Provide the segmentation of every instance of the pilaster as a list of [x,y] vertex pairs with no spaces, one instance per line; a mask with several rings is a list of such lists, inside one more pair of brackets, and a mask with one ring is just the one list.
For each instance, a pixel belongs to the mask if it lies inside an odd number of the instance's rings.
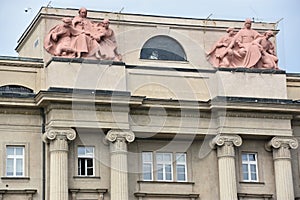
[[110,143],[111,163],[111,200],[128,200],[128,171],[127,150],[127,143],[129,142],[133,142],[135,138],[134,133],[130,131],[116,130],[111,130],[107,133],[106,137],[106,141],[107,139]]
[[242,140],[240,136],[236,135],[230,135],[220,134],[213,138],[210,144],[212,148],[217,148],[217,152],[219,172],[219,178],[220,200],[236,200],[238,199],[237,194],[237,183],[236,179],[235,158],[235,148],[233,147],[238,147],[242,145]]
[[50,144],[50,190],[49,194],[50,196],[50,200],[68,200],[68,145],[68,141],[73,141],[76,137],[76,132],[72,129],[57,129],[49,128],[43,136],[44,141]]
[[298,148],[298,142],[296,138],[290,137],[273,137],[266,145],[266,149],[270,151],[273,150],[273,154],[274,166],[275,175],[276,193],[277,199],[294,200],[293,179],[291,164],[291,158],[290,149],[294,149]]

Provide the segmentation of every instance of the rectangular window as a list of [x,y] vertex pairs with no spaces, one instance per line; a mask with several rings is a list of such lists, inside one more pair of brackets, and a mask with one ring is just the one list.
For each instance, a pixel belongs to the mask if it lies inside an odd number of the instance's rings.
[[153,175],[153,163],[152,152],[144,152],[142,153],[143,173],[143,180],[145,180],[149,181],[153,180],[152,173]]
[[[142,160],[143,180],[146,181],[150,181],[154,180],[161,181],[172,181],[176,178],[176,181],[187,181],[187,170],[186,157],[186,153],[178,153],[172,154],[174,153],[156,152],[142,152]],[[153,171],[155,171],[155,177],[153,177]],[[172,161],[175,160],[175,162]],[[154,169],[152,168],[155,167]]]
[[156,162],[157,176],[157,180],[162,181],[172,181],[173,179],[173,175],[172,158],[172,153],[156,153]]
[[177,181],[187,181],[187,176],[186,178],[187,173],[186,170],[187,172],[186,161],[186,154],[184,153],[176,153],[176,169],[177,177]]
[[81,176],[93,176],[94,174],[94,147],[78,147],[78,175]]
[[258,182],[258,171],[257,158],[257,154],[255,153],[242,153],[242,167],[243,181],[250,182]]
[[25,160],[24,157],[24,146],[7,146],[6,149],[6,176],[13,177],[23,177],[24,175]]

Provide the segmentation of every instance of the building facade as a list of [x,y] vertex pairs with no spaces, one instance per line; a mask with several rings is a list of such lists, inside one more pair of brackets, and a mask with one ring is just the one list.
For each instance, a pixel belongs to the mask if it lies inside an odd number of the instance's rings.
[[[0,56],[0,161],[0,199],[7,200],[149,200],[217,200],[289,200],[300,199],[300,170],[298,142],[300,138],[300,74],[288,74],[284,70],[239,68],[213,68],[207,59],[206,53],[228,27],[242,28],[244,22],[233,20],[215,20],[113,13],[88,10],[88,18],[94,21],[109,18],[118,43],[118,50],[122,56],[122,61],[75,58],[53,57],[45,51],[43,44],[45,35],[65,17],[77,16],[77,9],[47,8],[43,7],[21,37],[16,48],[19,57]],[[276,33],[275,23],[253,23],[253,28],[261,33],[271,29]]]

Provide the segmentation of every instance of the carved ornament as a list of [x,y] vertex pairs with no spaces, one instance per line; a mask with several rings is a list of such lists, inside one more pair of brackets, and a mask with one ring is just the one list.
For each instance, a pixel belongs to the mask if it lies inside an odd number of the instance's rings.
[[76,138],[76,134],[75,130],[70,128],[68,129],[49,128],[46,132],[45,134],[44,132],[43,138],[44,142],[48,142],[50,140],[54,140],[58,137],[64,137],[68,140],[71,141],[75,139]]
[[108,132],[106,136],[106,140],[111,141],[109,142],[114,142],[118,139],[116,138],[126,138],[124,139],[128,142],[133,142],[135,138],[135,136],[133,132],[128,130],[127,131],[119,130],[112,130],[108,131]]
[[215,149],[216,146],[222,146],[226,143],[229,143],[237,147],[241,146],[242,144],[242,138],[238,135],[219,134],[213,138],[210,143],[211,148],[214,149]]
[[299,144],[297,139],[293,137],[285,137],[275,136],[277,137],[273,137],[268,143],[266,143],[265,147],[267,151],[271,151],[273,147],[274,148],[277,149],[281,147],[287,147],[293,149],[297,149]]

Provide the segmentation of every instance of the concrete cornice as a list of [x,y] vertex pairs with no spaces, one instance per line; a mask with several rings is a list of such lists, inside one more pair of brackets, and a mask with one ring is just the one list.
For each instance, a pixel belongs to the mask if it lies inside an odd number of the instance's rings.
[[0,66],[19,67],[37,68],[43,68],[44,64],[42,59],[32,58],[20,57],[4,56],[0,56]]
[[103,104],[126,105],[131,105],[136,106],[141,104],[141,98],[135,97],[130,97],[130,92],[122,91],[95,90],[76,89],[66,88],[51,88],[46,91],[41,91],[36,95],[35,99],[38,106],[42,106],[42,105],[55,102],[66,103],[84,103]]

